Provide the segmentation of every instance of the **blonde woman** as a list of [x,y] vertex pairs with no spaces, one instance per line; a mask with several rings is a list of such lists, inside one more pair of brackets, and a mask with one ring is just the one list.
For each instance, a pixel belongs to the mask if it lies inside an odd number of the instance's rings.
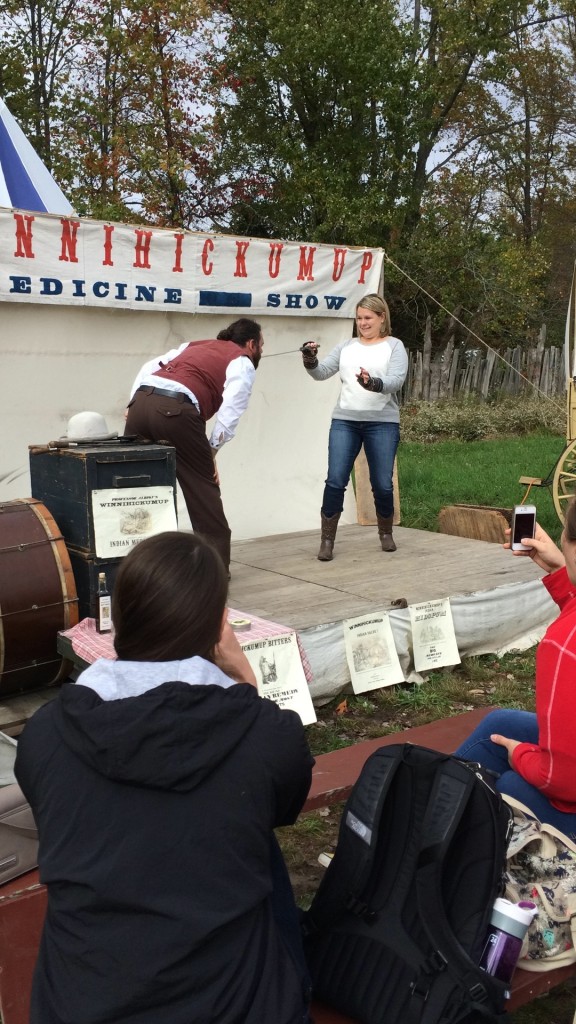
[[333,412],[329,438],[328,470],[321,510],[321,545],[317,558],[322,561],[331,561],[338,523],[343,507],[344,496],[356,457],[363,446],[367,458],[382,550],[389,553],[396,550],[393,534],[393,466],[399,439],[399,411],[398,394],[405,380],[408,367],[407,353],[402,342],[391,334],[390,315],[387,303],[378,294],[368,294],[360,300],[356,308],[357,337],[340,342],[320,363],[317,356],[319,346],[314,342],[306,342],[302,347],[303,365],[313,380],[323,381],[339,372],[342,385],[338,401]]

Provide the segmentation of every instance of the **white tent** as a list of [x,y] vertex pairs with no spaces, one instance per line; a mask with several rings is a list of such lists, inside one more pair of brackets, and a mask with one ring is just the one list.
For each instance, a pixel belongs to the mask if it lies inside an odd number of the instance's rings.
[[[378,290],[383,256],[381,250],[309,243],[245,238],[104,222],[0,209],[0,353],[5,384],[1,422],[3,443],[0,449],[0,501],[29,496],[28,445],[42,444],[63,434],[71,414],[92,409],[105,415],[109,430],[123,431],[124,412],[134,378],[142,363],[188,340],[213,337],[236,316],[253,316],[262,326],[266,344],[249,408],[242,418],[236,438],[222,449],[218,460],[224,503],[235,540],[316,528],[326,469],[329,422],[340,384],[337,377],[319,385],[304,373],[298,347],[309,338],[319,342],[323,354],[351,334],[355,304],[364,294]],[[349,494],[343,522],[357,521],[353,494]],[[186,526],[186,513],[180,502],[180,524]]]

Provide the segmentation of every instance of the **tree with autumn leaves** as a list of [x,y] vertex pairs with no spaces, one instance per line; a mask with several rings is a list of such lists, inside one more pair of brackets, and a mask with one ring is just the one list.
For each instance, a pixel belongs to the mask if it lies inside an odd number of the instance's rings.
[[[575,252],[571,159],[575,120],[572,99],[576,69],[571,48],[573,17],[569,5],[501,0],[455,0],[449,3],[396,4],[370,0],[351,6],[343,0],[305,0],[297,6],[287,0],[225,0],[229,27],[227,53],[222,55],[230,96],[220,112],[221,129],[229,142],[222,155],[228,169],[258,172],[257,185],[231,212],[231,223],[240,231],[384,246],[397,265],[494,345],[509,344],[512,339],[532,339],[546,318],[557,338]],[[440,338],[451,325],[450,317],[400,272],[389,266],[388,279],[396,329],[410,343],[420,339],[428,314],[434,317],[435,337]],[[557,216],[559,197],[565,213],[561,232]],[[562,282],[551,276],[550,269],[562,266]]]
[[129,0],[23,0],[0,0],[0,26],[4,31],[0,50],[1,64],[15,69],[8,80],[0,81],[5,100],[81,215],[183,226],[224,215],[225,191],[213,169],[214,134],[211,130],[213,92],[206,76],[203,56],[206,8],[184,0],[151,0],[145,5]]
[[6,101],[81,214],[101,218],[216,229],[254,235],[385,247],[388,256],[387,283],[397,332],[411,344],[419,343],[427,316],[432,315],[436,341],[459,327],[433,298],[496,346],[530,340],[545,321],[552,340],[559,340],[575,254],[574,166],[576,50],[576,1],[527,3],[520,0],[412,0],[300,0],[152,0],[143,8],[132,0],[0,0],[0,88]]

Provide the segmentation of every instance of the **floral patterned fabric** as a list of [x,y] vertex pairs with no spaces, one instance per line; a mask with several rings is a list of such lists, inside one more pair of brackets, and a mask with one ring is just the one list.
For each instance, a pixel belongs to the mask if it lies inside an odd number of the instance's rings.
[[537,905],[538,913],[529,928],[523,944],[519,966],[527,970],[548,970],[576,961],[576,844],[550,825],[540,823],[526,808],[509,798],[504,797],[514,807],[515,819],[513,833],[509,844],[505,896],[513,902],[529,899]]

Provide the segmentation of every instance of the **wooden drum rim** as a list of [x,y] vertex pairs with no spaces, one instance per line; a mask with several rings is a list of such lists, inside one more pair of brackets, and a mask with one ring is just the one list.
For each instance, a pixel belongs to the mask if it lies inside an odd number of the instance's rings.
[[58,525],[45,505],[37,499],[31,498],[21,499],[29,505],[41,523],[57,555],[56,563],[62,586],[62,591],[64,606],[65,629],[70,628],[78,623],[79,617],[76,588],[72,566],[67,547]]
[[[73,571],[67,547],[58,525],[45,505],[37,499],[29,497],[0,503],[0,509],[11,506],[16,510],[20,507],[28,507],[40,524],[46,536],[46,542],[50,545],[54,558],[54,563],[60,583],[59,602],[62,608],[63,628],[68,629],[77,624],[79,619],[77,594]],[[3,676],[5,668],[6,642],[2,611],[0,607],[0,680]],[[61,670],[52,682],[57,682],[67,674],[67,665],[63,661]]]

